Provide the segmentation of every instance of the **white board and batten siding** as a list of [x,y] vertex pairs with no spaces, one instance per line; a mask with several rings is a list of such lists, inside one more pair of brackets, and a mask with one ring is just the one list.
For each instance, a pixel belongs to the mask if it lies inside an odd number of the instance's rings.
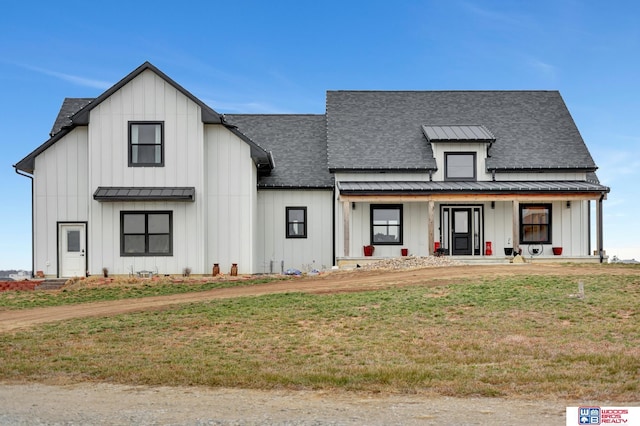
[[222,273],[228,274],[233,263],[237,263],[239,273],[256,273],[256,250],[255,237],[257,218],[257,169],[251,158],[249,145],[220,125],[206,125],[205,130],[205,188],[206,220],[202,239],[206,239],[205,259],[210,274],[213,263],[218,263]]
[[[410,203],[398,203],[403,205],[403,241],[401,245],[375,245],[374,257],[400,257],[402,248],[408,249],[408,253],[413,256],[428,256],[428,225],[427,221],[428,211],[428,203],[416,202]],[[363,245],[370,245],[371,237],[371,203],[361,202],[350,206],[349,254],[353,257],[360,257],[364,255]],[[344,223],[342,219],[343,209],[342,203],[337,203],[336,214],[336,252],[338,257],[344,257]]]
[[34,264],[36,271],[41,270],[48,276],[55,276],[58,270],[57,223],[62,222],[86,222],[88,218],[89,188],[87,180],[87,130],[84,126],[73,130],[62,139],[35,158],[34,181],[34,237],[35,241]]
[[[167,186],[196,187],[195,202],[97,202],[91,198],[89,224],[89,272],[98,275],[105,266],[112,274],[124,274],[146,270],[161,274],[178,273],[189,267],[194,274],[205,272],[203,231],[204,223],[204,203],[202,199],[203,163],[203,130],[200,107],[194,102],[151,71],[145,71],[91,110],[88,129],[89,191],[93,192],[99,187],[158,187]],[[154,210],[173,211],[173,256],[120,256],[120,211],[150,211]],[[128,134],[130,121],[154,121],[163,122],[164,140],[164,167],[128,167]]]
[[[270,190],[258,190],[257,260],[258,266],[257,272],[264,273],[278,273],[291,268],[306,272],[314,269],[325,270],[333,267],[332,208],[333,190]],[[305,207],[307,211],[307,238],[286,238],[286,207]]]

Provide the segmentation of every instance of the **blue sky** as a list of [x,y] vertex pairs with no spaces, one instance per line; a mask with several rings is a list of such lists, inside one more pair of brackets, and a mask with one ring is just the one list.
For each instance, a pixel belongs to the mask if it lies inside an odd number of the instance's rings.
[[15,2],[0,15],[0,190],[5,206],[0,211],[0,269],[31,267],[30,179],[16,175],[12,166],[46,140],[64,97],[96,97],[142,63],[148,60],[207,104],[221,113],[324,113],[325,90],[504,90],[535,89],[560,90],[599,168],[600,181],[613,189],[604,205],[604,245],[609,255],[640,259],[640,225],[636,217],[640,209],[640,135],[637,131],[640,108],[640,3],[628,0],[614,2],[558,0],[518,1],[319,1],[189,1],[170,3],[145,1],[69,2]]

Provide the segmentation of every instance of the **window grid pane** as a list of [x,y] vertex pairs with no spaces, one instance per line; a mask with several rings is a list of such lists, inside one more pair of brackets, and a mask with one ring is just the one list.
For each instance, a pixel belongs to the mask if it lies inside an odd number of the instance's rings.
[[551,204],[543,204],[541,205],[525,205],[521,206],[520,215],[521,224],[520,231],[522,243],[543,244],[551,244]]
[[371,205],[371,244],[379,244],[398,245],[402,244],[402,205]]
[[121,212],[121,255],[162,255],[164,256],[172,254],[172,216],[171,212]]
[[306,224],[307,218],[307,207],[286,207],[286,238],[307,238],[307,228]]
[[129,143],[130,155],[130,165],[155,166],[163,166],[163,136],[162,123],[130,123],[130,139]]

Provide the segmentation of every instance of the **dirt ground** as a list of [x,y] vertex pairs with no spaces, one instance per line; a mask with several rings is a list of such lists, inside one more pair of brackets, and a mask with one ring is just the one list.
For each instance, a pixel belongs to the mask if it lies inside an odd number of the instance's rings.
[[[581,275],[587,273],[590,268],[596,271],[597,265],[533,264],[491,265],[467,265],[401,270],[338,271],[324,274],[256,285],[217,289],[202,292],[91,303],[68,306],[38,308],[23,310],[0,310],[0,332],[4,332],[26,328],[34,325],[78,318],[115,315],[139,311],[168,308],[172,305],[210,300],[291,292],[303,292],[315,294],[364,291],[392,287],[419,285],[443,285],[462,279],[469,279],[487,276],[544,275]],[[607,274],[637,274],[638,269],[624,268],[608,269]]]
[[[565,425],[565,407],[597,402],[593,401],[535,401],[492,398],[472,398],[460,399],[426,395],[375,395],[339,392],[285,391],[267,391],[232,389],[145,387],[90,383],[60,386],[6,383],[0,385],[0,424],[122,424],[259,425],[350,425],[357,424],[380,425],[396,424],[499,425],[530,424]],[[58,307],[40,308],[16,311],[0,311],[0,333],[12,332],[40,324],[76,318],[114,315],[145,310],[164,309],[177,304],[218,299],[289,292],[328,293],[363,291],[393,286],[442,285],[464,278],[528,275],[582,275],[598,267],[588,265],[532,264],[492,265],[458,266],[392,271],[379,270],[374,271],[334,272],[314,277],[308,277],[251,286],[212,290],[204,292]],[[636,268],[607,269],[608,274],[639,274]]]

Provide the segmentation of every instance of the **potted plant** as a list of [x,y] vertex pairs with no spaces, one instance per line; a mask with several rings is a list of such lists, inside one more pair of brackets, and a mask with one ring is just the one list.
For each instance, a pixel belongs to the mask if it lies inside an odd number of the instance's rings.
[[504,252],[506,256],[511,256],[513,253],[513,249],[514,248],[510,247],[511,243],[511,238],[509,238],[505,247],[504,248]]

